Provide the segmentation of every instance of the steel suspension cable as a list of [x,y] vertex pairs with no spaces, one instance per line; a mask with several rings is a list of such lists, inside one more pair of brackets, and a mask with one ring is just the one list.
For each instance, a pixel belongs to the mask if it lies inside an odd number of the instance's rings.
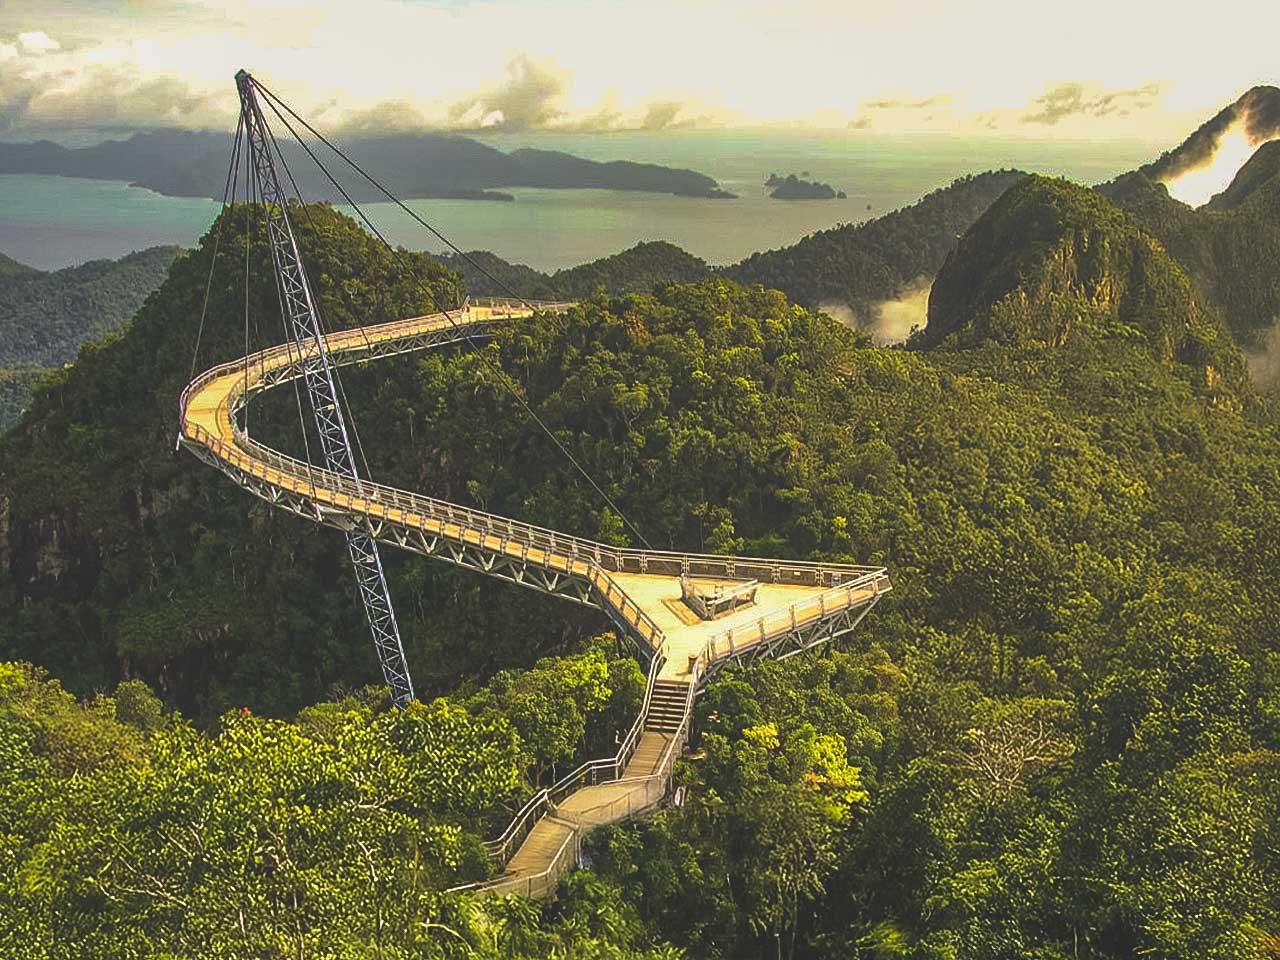
[[391,191],[309,123],[279,97],[255,79],[254,84],[265,96],[268,101],[273,101],[291,116],[304,128],[337,155],[379,192],[421,226],[431,232],[436,238],[497,286],[504,290],[514,299],[531,308],[531,303],[504,281],[491,274],[473,258],[395,196]]
[[190,375],[187,382],[194,380],[198,361],[198,352],[201,344],[210,298],[212,280],[218,256],[222,234],[224,229],[222,219],[227,207],[229,193],[233,203],[235,196],[231,193],[233,182],[238,180],[238,176],[244,117],[241,111],[233,138],[232,151],[228,164],[228,169],[224,192],[216,224],[213,250],[206,282],[197,334],[194,347]]
[[[406,207],[353,161],[327,140],[282,101],[255,80],[255,86],[264,93],[269,106],[316,165],[355,210],[361,219],[394,257],[403,262],[407,259],[405,253],[395,248],[336,180],[324,164],[310,149],[299,134],[276,107],[276,103],[374,185],[397,205],[461,255],[467,257],[450,241]],[[633,534],[649,549],[654,549],[645,536],[524,399],[505,370],[484,351],[473,336],[463,333],[463,338],[477,349],[476,354],[517,402],[526,414],[541,430]],[[463,332],[462,327],[447,308],[441,307],[440,312],[454,329]],[[423,291],[434,300],[430,290],[409,266],[408,271]],[[529,301],[513,292],[513,297],[531,310],[535,309]]]

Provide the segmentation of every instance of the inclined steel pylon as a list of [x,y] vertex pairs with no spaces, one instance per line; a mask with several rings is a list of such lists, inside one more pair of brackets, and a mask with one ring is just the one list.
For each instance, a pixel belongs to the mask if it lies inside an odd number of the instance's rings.
[[[290,220],[286,198],[276,172],[272,141],[259,103],[252,77],[242,69],[236,76],[252,171],[264,209],[281,310],[296,347],[327,470],[360,483],[360,479],[318,313]],[[378,548],[368,521],[358,521],[347,533],[348,552],[384,677],[390,687],[393,701],[400,707],[415,697]]]

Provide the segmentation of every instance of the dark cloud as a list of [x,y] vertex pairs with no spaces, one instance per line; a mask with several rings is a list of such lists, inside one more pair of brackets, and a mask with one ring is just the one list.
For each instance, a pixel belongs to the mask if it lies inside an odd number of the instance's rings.
[[1134,109],[1142,109],[1152,106],[1161,91],[1161,84],[1153,82],[1137,88],[1093,93],[1080,83],[1065,83],[1051,88],[1032,102],[1030,111],[1022,117],[1023,122],[1047,125],[1054,125],[1065,119],[1075,116],[1099,118],[1113,114],[1127,115]]
[[565,112],[560,104],[568,86],[567,75],[549,66],[539,64],[523,54],[512,59],[507,66],[507,76],[497,85],[459,100],[450,107],[449,116],[455,123],[478,125],[497,114],[501,118],[494,125],[504,129],[519,130],[542,127],[563,116]]
[[[369,108],[350,112],[343,117],[339,129],[348,134],[370,135],[393,132],[407,132],[425,129],[430,126],[423,114],[412,104],[405,100],[391,100],[381,102]],[[315,113],[316,117],[332,108],[333,104],[327,104]]]

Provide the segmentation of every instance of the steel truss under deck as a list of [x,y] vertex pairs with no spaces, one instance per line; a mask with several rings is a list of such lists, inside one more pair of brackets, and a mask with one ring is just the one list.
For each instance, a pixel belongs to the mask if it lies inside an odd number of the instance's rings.
[[363,529],[379,542],[425,556],[444,560],[470,570],[608,612],[598,593],[587,578],[549,569],[503,552],[429,533],[413,525],[337,509],[310,496],[270,483],[222,459],[198,443],[184,442],[186,446],[202,461],[222,471],[242,488],[270,504],[307,519],[348,533],[354,529]]

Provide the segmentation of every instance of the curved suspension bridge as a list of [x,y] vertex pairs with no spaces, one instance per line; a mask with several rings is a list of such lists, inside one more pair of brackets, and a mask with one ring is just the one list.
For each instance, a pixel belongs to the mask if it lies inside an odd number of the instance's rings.
[[[282,308],[293,340],[208,370],[193,380],[181,394],[179,444],[253,494],[300,516],[344,531],[380,661],[397,704],[412,698],[412,689],[377,548],[382,543],[442,560],[601,610],[650,666],[642,709],[614,756],[588,762],[531,798],[502,835],[487,845],[500,875],[470,889],[549,897],[563,874],[577,862],[583,836],[595,826],[650,812],[668,797],[673,763],[687,738],[694,697],[708,679],[730,662],[789,656],[852,631],[892,586],[886,569],[876,567],[619,548],[370,481],[357,474],[335,385],[336,367],[491,337],[504,325],[519,323],[539,312],[565,313],[572,303],[470,299],[458,310],[325,334],[321,326],[273,165],[275,157],[250,77],[240,74],[242,122],[266,213]],[[288,456],[250,437],[241,415],[255,394],[299,379],[306,383],[326,459],[324,467]]]

